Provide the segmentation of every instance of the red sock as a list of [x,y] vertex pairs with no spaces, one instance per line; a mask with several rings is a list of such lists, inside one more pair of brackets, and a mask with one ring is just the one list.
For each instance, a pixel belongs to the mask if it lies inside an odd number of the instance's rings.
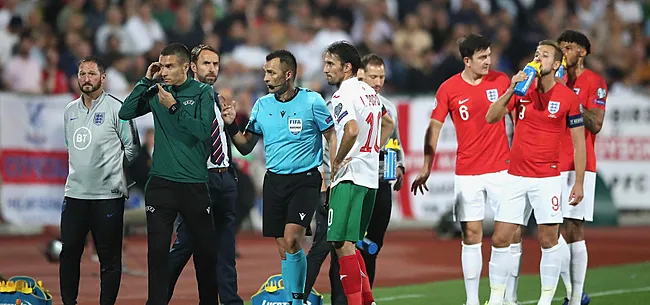
[[367,273],[366,266],[361,252],[357,248],[356,253],[356,257],[359,264],[362,275],[361,274],[362,280],[362,287],[363,305],[371,305],[375,301],[371,289],[369,279]]
[[361,272],[356,255],[349,255],[339,258],[340,272],[339,270],[342,286],[347,299],[348,305],[363,305],[362,300],[362,285]]

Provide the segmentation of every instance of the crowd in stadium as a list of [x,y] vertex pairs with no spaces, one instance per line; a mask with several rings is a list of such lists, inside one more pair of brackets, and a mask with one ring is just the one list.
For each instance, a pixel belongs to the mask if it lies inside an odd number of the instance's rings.
[[[436,90],[443,81],[463,68],[457,49],[457,39],[470,32],[480,33],[492,39],[493,68],[511,75],[531,59],[538,41],[559,35],[562,29],[570,28],[586,32],[595,46],[587,64],[596,72],[606,77],[608,83],[627,88],[650,85],[650,65],[647,36],[650,30],[650,5],[633,0],[431,0],[295,0],[67,0],[63,1],[5,0],[0,2],[0,66],[2,80],[0,90],[36,94],[80,93],[75,79],[78,60],[90,54],[101,56],[108,63],[106,90],[110,92],[129,92],[151,62],[156,61],[163,46],[170,42],[180,42],[191,48],[201,43],[211,45],[222,54],[221,76],[216,86],[225,94],[232,92],[238,100],[247,104],[265,90],[261,74],[264,56],[269,50],[285,48],[297,55],[299,63],[299,84],[322,92],[328,90],[322,72],[322,51],[329,43],[339,40],[351,40],[364,53],[375,52],[387,60],[387,79],[386,92],[428,93]],[[42,81],[34,81],[37,74],[42,75]],[[239,107],[244,113],[251,108]]]

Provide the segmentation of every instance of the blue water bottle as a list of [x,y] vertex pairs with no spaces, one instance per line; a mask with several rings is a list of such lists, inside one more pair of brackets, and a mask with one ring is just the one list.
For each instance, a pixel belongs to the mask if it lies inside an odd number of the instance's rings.
[[527,74],[527,78],[523,81],[519,82],[515,85],[514,92],[517,96],[524,96],[527,92],[539,71],[540,69],[540,64],[534,61],[527,64],[523,71],[523,72]]
[[369,239],[364,237],[364,239],[359,241],[356,243],[356,247],[360,249],[361,250],[365,250],[368,254],[373,255],[375,255],[378,251],[378,246],[376,243]]
[[384,158],[384,173],[383,180],[389,181],[396,180],[397,156],[397,150],[400,149],[396,139],[390,139],[386,146],[386,150]]

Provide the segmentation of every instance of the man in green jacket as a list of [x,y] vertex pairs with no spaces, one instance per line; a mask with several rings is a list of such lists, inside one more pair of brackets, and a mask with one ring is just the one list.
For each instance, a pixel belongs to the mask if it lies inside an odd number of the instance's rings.
[[[208,172],[206,165],[210,150],[209,144],[212,123],[215,118],[213,89],[187,76],[191,57],[189,50],[183,44],[173,43],[165,47],[160,54],[159,61],[151,64],[148,68],[145,78],[139,81],[120,109],[119,114],[120,119],[129,120],[153,112],[155,133],[154,150],[149,178],[145,190],[145,200],[147,219],[148,257],[148,305],[167,305],[169,283],[168,255],[174,220],[179,212],[185,220],[187,230],[194,246],[194,260],[197,277],[200,305],[216,305],[218,292],[215,269],[217,253],[214,244],[216,234],[213,228],[210,207],[210,199],[207,186]],[[154,83],[161,77],[164,84]]]

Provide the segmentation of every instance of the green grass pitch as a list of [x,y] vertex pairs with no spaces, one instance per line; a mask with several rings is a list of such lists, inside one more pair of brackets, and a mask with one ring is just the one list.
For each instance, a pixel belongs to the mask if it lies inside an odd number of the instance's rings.
[[[650,262],[645,263],[594,268],[588,270],[585,290],[591,297],[591,305],[650,305]],[[465,300],[464,284],[462,280],[454,280],[415,285],[373,289],[373,292],[378,305],[462,305]],[[520,277],[518,292],[519,300],[522,305],[529,304],[537,304],[540,288],[540,282],[539,275],[524,275]],[[486,277],[481,282],[480,298],[483,303],[489,298],[489,281]],[[556,300],[553,304],[561,304],[566,291],[561,279],[556,294]],[[324,295],[324,304],[329,304],[329,295]],[[246,304],[251,304],[249,300]]]

